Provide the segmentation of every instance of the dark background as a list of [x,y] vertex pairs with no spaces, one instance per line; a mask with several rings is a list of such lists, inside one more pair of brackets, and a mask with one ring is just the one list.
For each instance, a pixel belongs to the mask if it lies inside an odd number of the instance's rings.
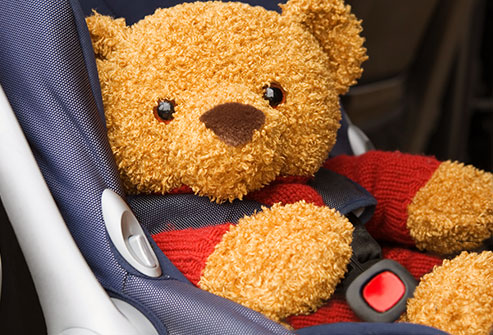
[[[453,159],[463,161],[491,171],[493,164],[493,44],[493,1],[479,0],[348,0],[357,16],[362,19],[368,52],[370,58],[364,65],[365,72],[358,84],[343,99],[343,104],[353,122],[364,130],[378,149],[397,150],[435,155],[440,159]],[[0,334],[38,334],[46,332],[39,305],[30,276],[5,213],[0,206],[0,251],[2,258],[3,276],[0,306]],[[120,0],[80,0],[85,12],[89,14],[93,7],[101,13],[126,18],[129,24],[152,12],[152,8],[170,6],[183,1],[165,1],[153,0],[131,1],[126,5]],[[250,0],[249,4],[262,5],[270,9],[276,9],[278,1],[258,1]]]
[[363,66],[365,71],[358,85],[343,99],[346,109],[352,120],[364,130],[378,149],[395,150],[436,155],[440,160],[453,159],[470,163],[490,171],[493,163],[493,94],[492,15],[493,7],[491,1],[459,0],[421,0],[396,2],[391,0],[348,0],[357,16],[362,18],[369,59]]

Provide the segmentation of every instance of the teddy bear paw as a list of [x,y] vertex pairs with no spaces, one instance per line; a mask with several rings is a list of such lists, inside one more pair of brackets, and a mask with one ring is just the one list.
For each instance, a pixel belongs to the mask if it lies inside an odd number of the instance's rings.
[[464,252],[452,260],[445,260],[442,266],[436,267],[434,271],[424,276],[416,290],[413,298],[409,299],[407,306],[406,321],[435,327],[456,335],[488,335],[493,328],[493,252],[485,251],[479,254]]
[[447,161],[440,165],[426,185],[419,190],[408,207],[408,217],[407,226],[418,248],[444,254],[454,253],[463,250],[472,250],[481,246],[483,242],[493,235],[493,174],[479,170],[471,166],[466,166],[456,162]]
[[306,314],[316,309],[333,294],[336,286],[345,273],[347,264],[351,256],[352,225],[346,218],[336,211],[325,207],[319,207],[302,201],[289,205],[275,205],[251,216],[244,217],[224,235],[222,239],[208,259],[198,286],[219,296],[227,298],[257,311],[278,322],[293,314]]

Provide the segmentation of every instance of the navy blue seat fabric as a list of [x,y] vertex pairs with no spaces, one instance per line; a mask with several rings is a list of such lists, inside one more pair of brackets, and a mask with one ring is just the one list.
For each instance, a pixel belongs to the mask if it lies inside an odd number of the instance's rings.
[[446,333],[432,328],[419,325],[404,323],[394,323],[390,324],[386,323],[336,323],[334,324],[330,324],[304,328],[297,331],[297,335],[447,335]]
[[[129,14],[129,23],[153,11],[155,7],[167,3],[148,0],[136,2],[106,1],[83,1],[84,12],[76,0],[1,0],[0,8],[0,82],[20,122],[47,183],[76,242],[99,281],[111,296],[119,297],[135,306],[145,314],[161,334],[288,334],[293,333],[258,313],[230,301],[200,290],[191,285],[152,242],[164,274],[156,279],[149,278],[133,269],[117,252],[107,235],[101,212],[101,194],[107,187],[125,197],[110,148],[107,142],[102,101],[93,52],[84,17],[93,7],[106,14]],[[422,326],[350,324],[310,327],[299,332],[305,334],[340,333],[369,334],[371,329],[382,334],[399,333],[404,329],[411,329],[417,334],[431,334],[430,329]],[[134,10],[132,5],[141,6],[141,10]]]
[[161,334],[226,334],[230,333],[253,334],[289,334],[287,330],[258,313],[230,301],[200,290],[189,283],[185,278],[153,244],[164,274],[158,279],[148,278],[135,270],[120,256],[109,239],[104,224],[101,211],[101,195],[104,189],[109,188],[124,196],[114,161],[107,140],[100,91],[92,48],[83,13],[77,1],[45,0],[18,1],[12,0],[1,0],[0,8],[0,82],[20,122],[47,183],[76,242],[98,279],[110,295],[118,297],[139,308],[150,320]]

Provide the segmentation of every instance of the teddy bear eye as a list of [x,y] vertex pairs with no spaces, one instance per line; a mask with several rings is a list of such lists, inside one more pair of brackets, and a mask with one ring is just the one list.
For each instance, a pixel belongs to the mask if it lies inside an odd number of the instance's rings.
[[173,114],[175,113],[175,103],[173,100],[163,99],[164,100],[159,100],[157,105],[153,109],[155,117],[160,121],[164,122],[169,121],[170,121],[174,118]]
[[272,107],[275,107],[284,102],[285,102],[285,96],[286,94],[284,90],[279,83],[272,83],[268,86],[264,86],[264,93],[263,98],[269,101],[269,105]]

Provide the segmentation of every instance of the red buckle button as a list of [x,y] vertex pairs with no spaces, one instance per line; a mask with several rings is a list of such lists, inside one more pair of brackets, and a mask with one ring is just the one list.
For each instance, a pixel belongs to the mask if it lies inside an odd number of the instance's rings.
[[375,276],[367,283],[362,292],[364,300],[375,310],[382,313],[388,310],[398,303],[405,293],[406,288],[403,282],[393,273],[389,271],[384,271]]

